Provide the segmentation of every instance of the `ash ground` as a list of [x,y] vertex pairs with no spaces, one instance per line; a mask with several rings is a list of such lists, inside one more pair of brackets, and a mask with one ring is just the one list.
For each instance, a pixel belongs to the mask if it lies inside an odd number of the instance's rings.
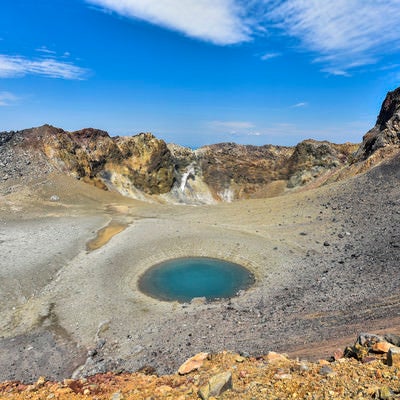
[[[42,375],[52,379],[86,375],[109,370],[136,370],[144,366],[152,366],[160,373],[173,372],[188,357],[201,351],[217,352],[225,349],[252,355],[266,354],[270,350],[317,358],[326,355],[326,349],[349,344],[360,331],[396,330],[400,325],[399,261],[400,257],[400,160],[398,156],[363,175],[317,189],[269,199],[241,201],[211,206],[177,206],[143,203],[105,192],[69,178],[49,174],[45,179],[33,179],[16,188],[10,178],[2,184],[0,239],[1,264],[0,380],[17,379],[29,382]],[[237,297],[207,304],[184,304],[160,302],[141,294],[136,287],[136,281],[142,272],[159,261],[182,256],[211,256],[237,262],[252,270],[258,279],[254,287]],[[130,225],[98,250],[86,252],[86,243],[111,220]],[[54,194],[60,200],[50,201]]]

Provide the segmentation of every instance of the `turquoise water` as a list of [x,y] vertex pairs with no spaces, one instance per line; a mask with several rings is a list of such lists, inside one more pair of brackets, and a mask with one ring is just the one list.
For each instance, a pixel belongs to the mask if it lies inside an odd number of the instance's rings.
[[201,258],[185,258],[170,260],[157,265],[151,268],[144,273],[139,280],[139,289],[143,292],[153,297],[163,300],[172,301],[187,302],[196,297],[205,297],[210,300],[235,296],[239,290],[246,289],[254,283],[254,276],[245,268],[240,265],[216,259],[199,257]]

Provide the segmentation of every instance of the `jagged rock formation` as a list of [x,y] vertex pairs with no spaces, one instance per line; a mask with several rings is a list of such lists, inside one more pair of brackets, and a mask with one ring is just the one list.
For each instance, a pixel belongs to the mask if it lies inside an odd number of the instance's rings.
[[356,155],[356,160],[365,160],[379,150],[392,145],[400,146],[400,88],[397,89],[388,93],[383,103],[375,126],[363,136],[363,141]]
[[[171,155],[164,141],[156,139],[152,134],[145,133],[132,137],[110,137],[107,132],[94,129],[85,129],[74,132],[69,132],[47,125],[41,127],[1,134],[0,150],[5,170],[3,174],[3,180],[30,173],[34,170],[34,175],[57,171],[62,172],[104,188],[115,189],[121,193],[129,195],[131,191],[141,192],[152,195],[168,192],[171,188],[174,180],[174,168]],[[29,164],[28,168],[22,167]]]
[[258,146],[244,146],[231,143],[225,143],[208,146],[201,149],[201,160],[200,164],[204,175],[204,180],[211,189],[214,196],[220,200],[230,201],[239,198],[268,197],[268,185],[274,181],[280,181],[285,178],[287,171],[287,161],[294,150],[287,147],[273,146],[269,145],[257,147]]
[[305,140],[296,146],[292,155],[288,161],[287,167],[288,171],[287,175],[288,179],[288,187],[291,188],[304,185],[317,178],[328,171],[334,170],[348,163],[352,156],[358,145],[350,143],[340,144],[336,144],[325,141],[321,142],[313,140]]
[[124,195],[141,199],[158,198],[168,202],[194,204],[276,196],[288,190],[311,184],[318,185],[363,172],[398,150],[400,143],[400,88],[387,94],[374,128],[365,135],[361,146],[349,143],[335,144],[324,141],[306,140],[293,147],[265,145],[261,146],[240,145],[232,143],[224,143],[207,146],[193,150],[159,140],[149,133],[144,133],[131,137],[110,137],[107,132],[91,128],[73,132],[68,132],[48,125],[16,132],[0,132],[0,179],[7,181],[13,178],[17,180],[26,175],[38,175],[56,171],[68,174],[104,189],[115,190]]
[[110,137],[107,132],[89,128],[74,132],[69,132],[47,125],[17,132],[6,132],[1,134],[0,151],[3,181],[31,174],[35,176],[56,171],[68,174],[104,189],[115,190],[126,196],[144,199],[149,199],[148,195],[160,195],[168,201],[186,203],[212,203],[218,201],[231,201],[236,199],[269,197],[283,192],[287,186],[292,187],[304,185],[326,171],[346,163],[354,146],[350,145],[337,145],[326,142],[304,141],[294,148],[268,145],[262,146],[246,146],[229,143],[217,144],[194,150],[175,145],[168,145],[147,132],[131,137]]
[[306,184],[327,171],[345,165],[355,148],[351,144],[340,145],[310,140],[304,141],[295,147],[271,146],[247,146],[230,143],[216,144],[193,150],[172,144],[168,145],[147,132],[131,137],[110,137],[107,132],[90,128],[74,132],[69,132],[47,125],[17,132],[6,132],[1,134],[0,151],[3,181],[31,174],[35,175],[58,171],[105,189],[115,190],[126,196],[144,199],[149,199],[148,195],[160,195],[168,201],[186,203],[212,203],[218,201],[231,201],[237,199],[270,197],[281,193],[288,187],[292,188]]

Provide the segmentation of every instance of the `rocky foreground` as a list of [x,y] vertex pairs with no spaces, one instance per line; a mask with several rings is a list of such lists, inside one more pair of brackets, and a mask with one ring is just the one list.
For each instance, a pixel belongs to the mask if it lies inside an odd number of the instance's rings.
[[34,400],[51,399],[99,399],[116,400],[141,399],[145,400],[168,399],[184,400],[189,399],[298,399],[374,399],[388,400],[400,398],[400,347],[400,336],[392,334],[382,335],[361,334],[353,346],[347,347],[345,351],[337,350],[329,360],[320,360],[316,362],[289,359],[286,355],[272,352],[259,358],[247,357],[225,351],[217,354],[200,353],[187,360],[174,375],[156,376],[152,367],[143,367],[141,371],[133,374],[123,373],[107,373],[76,380],[67,378],[62,382],[47,381],[45,377],[40,377],[35,384],[25,385],[18,382],[6,382],[0,385],[0,395],[2,399],[30,399]]

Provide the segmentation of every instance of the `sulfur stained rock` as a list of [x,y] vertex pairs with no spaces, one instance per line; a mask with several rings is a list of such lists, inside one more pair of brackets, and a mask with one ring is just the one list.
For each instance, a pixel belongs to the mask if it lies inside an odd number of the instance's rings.
[[363,346],[357,342],[351,347],[347,347],[344,352],[345,356],[345,357],[354,358],[358,360],[362,360],[368,356],[369,352],[368,347],[364,346]]
[[39,388],[43,387],[46,381],[46,378],[44,376],[40,376],[36,382],[36,384],[35,384],[37,388]]
[[266,361],[270,362],[268,363],[273,363],[285,361],[288,361],[288,358],[284,355],[274,352],[270,351],[265,357]]
[[47,157],[47,162],[52,168],[103,189],[111,188],[123,190],[119,185],[124,185],[125,189],[129,191],[139,190],[148,194],[160,194],[169,192],[174,182],[174,163],[170,152],[165,142],[156,138],[151,133],[143,133],[130,137],[110,137],[108,133],[101,130],[89,128],[73,132],[68,132],[49,125],[45,125],[37,128],[27,129],[18,133],[24,138],[21,148],[32,154],[36,153],[35,157],[43,156]]
[[212,377],[207,384],[201,387],[198,394],[202,400],[207,400],[211,398],[211,397],[215,397],[219,396],[224,392],[232,388],[232,376],[231,372],[224,372],[219,374]]
[[393,398],[393,393],[389,387],[385,386],[379,389],[379,399],[382,400],[389,400]]

